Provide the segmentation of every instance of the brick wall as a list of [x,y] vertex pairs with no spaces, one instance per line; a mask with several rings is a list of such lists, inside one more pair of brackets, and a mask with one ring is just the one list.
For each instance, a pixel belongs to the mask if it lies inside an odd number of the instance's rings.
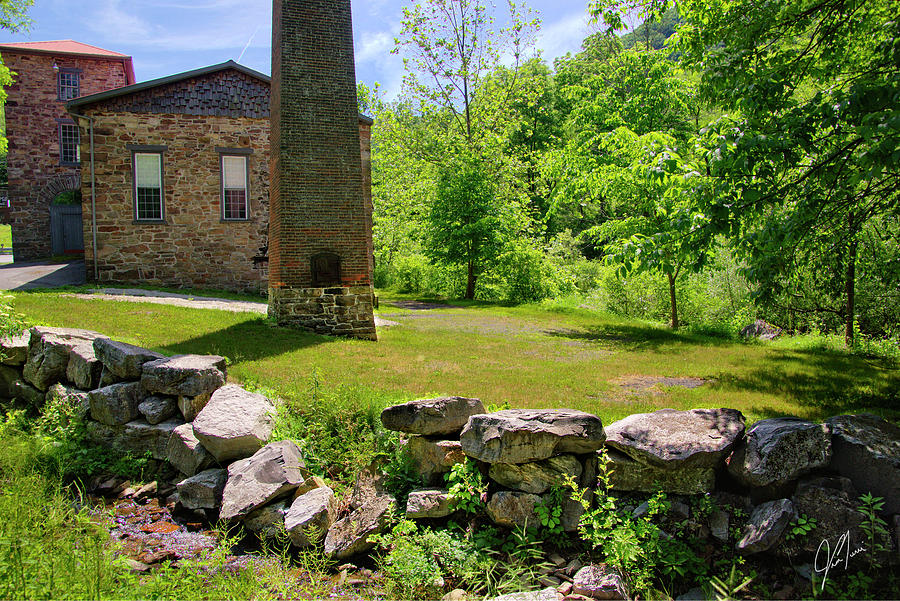
[[[252,260],[266,240],[268,220],[269,150],[269,121],[261,119],[171,114],[123,113],[93,109],[84,112],[95,118],[95,157],[99,276],[101,282],[135,282],[178,287],[200,287],[258,292],[266,286]],[[163,156],[165,224],[134,223],[132,153],[127,144],[168,146]],[[223,221],[221,217],[220,157],[216,147],[250,149],[249,221]],[[90,174],[86,167],[82,177],[86,206],[84,224],[85,252],[89,280],[93,275],[93,259],[89,210]],[[84,144],[81,155],[88,160],[88,148]]]
[[53,68],[54,59],[58,67],[81,69],[80,91],[82,95],[100,92],[126,85],[126,75],[121,60],[106,60],[98,58],[24,53],[4,50],[3,57],[4,64],[16,73],[13,84],[7,89],[9,97],[5,106],[6,134],[9,141],[8,161],[10,208],[15,261],[49,256],[51,252],[50,241],[49,206],[56,184],[79,172],[78,167],[59,165],[58,119],[71,119],[65,110],[65,102],[58,100],[57,73]]

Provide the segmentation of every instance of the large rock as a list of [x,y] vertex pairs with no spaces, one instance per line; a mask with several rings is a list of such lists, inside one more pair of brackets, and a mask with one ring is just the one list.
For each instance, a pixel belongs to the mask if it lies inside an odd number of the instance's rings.
[[420,436],[411,436],[407,442],[406,449],[413,463],[418,474],[427,482],[431,484],[441,484],[443,474],[448,473],[455,464],[464,462],[465,456],[459,441],[435,440]]
[[836,416],[826,421],[832,432],[832,456],[830,468],[853,482],[854,487],[861,493],[870,493],[884,498],[883,510],[886,515],[900,513],[900,428],[893,424],[877,416],[869,414]]
[[369,540],[370,535],[382,533],[390,525],[393,511],[396,505],[394,497],[387,495],[379,495],[363,506],[358,508],[342,519],[334,523],[328,530],[324,544],[324,552],[335,559],[342,560],[370,550],[374,547],[374,543]]
[[275,406],[261,394],[251,393],[236,385],[227,385],[215,391],[210,400],[193,422],[195,435],[217,460],[222,463],[249,456],[263,446],[271,435],[274,423]]
[[752,511],[742,537],[736,544],[736,549],[743,554],[753,554],[768,550],[777,544],[785,530],[796,515],[794,507],[791,501],[787,499],[781,499],[760,504]]
[[313,545],[323,538],[335,520],[337,512],[337,502],[333,490],[328,487],[317,487],[297,497],[290,506],[284,520],[284,526],[289,535],[293,545],[301,548]]
[[491,464],[489,471],[489,478],[507,488],[535,494],[542,494],[555,485],[562,486],[566,483],[566,476],[574,477],[576,484],[580,480],[583,469],[582,463],[576,456],[568,454],[551,457],[542,461],[517,464],[497,463]]
[[510,528],[514,527],[535,526],[540,525],[539,517],[535,510],[536,506],[540,504],[542,500],[540,496],[534,494],[514,491],[501,491],[493,494],[487,504],[486,511],[491,520],[498,525]]
[[[66,386],[62,384],[55,384],[48,389],[45,397],[47,405],[60,405],[66,408],[65,414],[70,415],[79,420],[83,420],[89,415],[90,409],[89,393],[79,389]],[[67,420],[62,425],[68,425]]]
[[626,454],[643,463],[666,468],[715,468],[722,464],[736,442],[744,433],[744,417],[739,410],[727,409],[697,409],[686,411],[678,411],[671,409],[663,409],[652,413],[634,414],[607,426],[605,430],[607,436],[606,445]]
[[116,376],[124,380],[136,380],[141,378],[143,365],[150,361],[164,359],[163,355],[137,346],[104,338],[98,338],[93,342],[94,353],[98,360],[111,372]]
[[827,424],[816,424],[794,417],[765,419],[756,423],[747,431],[745,439],[737,445],[728,465],[728,472],[743,485],[753,487],[776,487],[781,486],[815,469],[827,467],[831,459],[831,436]]
[[30,331],[28,357],[23,369],[23,378],[41,391],[45,391],[54,383],[65,381],[71,349],[86,342],[90,343],[102,335],[87,330],[43,327],[32,327]]
[[525,463],[545,459],[558,454],[567,453],[580,454],[594,452],[603,446],[605,435],[600,418],[584,412],[568,409],[550,410],[508,410],[472,416],[464,428],[460,436],[463,451],[469,456],[488,463]]
[[38,408],[43,407],[45,400],[45,394],[21,379],[21,372],[15,368],[4,365],[0,365],[0,398],[7,399],[18,399],[26,402]]
[[142,365],[141,383],[147,392],[175,396],[194,397],[211,394],[226,382],[226,363],[224,357],[208,355],[176,355],[176,356],[149,361]]
[[142,419],[129,422],[125,425],[117,442],[117,447],[137,455],[142,455],[149,452],[154,459],[167,460],[167,449],[174,430],[184,423],[179,419],[171,419],[158,424],[150,424]]
[[286,501],[280,501],[261,507],[253,511],[245,517],[242,522],[245,528],[256,535],[261,539],[277,539],[285,533],[285,515],[290,507],[290,503]]
[[552,587],[547,587],[538,591],[526,591],[501,595],[488,600],[489,601],[560,601],[564,595],[559,594],[556,588]]
[[658,490],[675,494],[700,494],[712,491],[715,484],[715,469],[705,467],[667,468],[646,464],[635,460],[628,456],[610,449],[607,453],[612,471],[610,478],[610,485],[613,490],[624,491],[654,492]]
[[417,519],[428,518],[441,518],[450,515],[454,510],[454,503],[452,498],[446,489],[422,489],[414,490],[409,493],[405,514],[407,518]]
[[585,596],[590,598],[602,600],[623,600],[627,598],[624,582],[617,569],[607,564],[593,564],[582,567],[573,578],[572,594]]
[[187,476],[192,476],[212,465],[215,461],[213,457],[203,446],[194,434],[192,425],[187,423],[178,426],[173,431],[167,447],[167,459],[178,471]]
[[175,416],[178,412],[177,400],[172,397],[154,396],[150,396],[145,399],[139,404],[138,409],[148,422],[152,424],[156,424]]
[[99,384],[103,366],[95,356],[93,342],[89,341],[84,341],[72,347],[69,353],[69,359],[66,372],[67,379],[77,387],[83,390],[91,390],[96,388]]
[[386,429],[414,434],[433,436],[457,434],[467,422],[470,416],[486,412],[483,403],[478,399],[459,397],[441,397],[441,398],[418,400],[384,408],[380,419]]
[[177,399],[177,406],[186,421],[193,422],[197,416],[208,403],[211,397],[211,393],[192,397],[180,396]]
[[234,462],[228,468],[228,479],[224,490],[220,518],[225,519],[232,519],[244,517],[254,510],[273,501],[291,494],[304,480],[301,471],[305,466],[299,447],[294,443],[286,440],[271,443],[259,450],[251,457]]
[[357,474],[349,501],[349,506],[352,511],[372,502],[377,497],[383,495],[388,494],[384,486],[384,477],[383,466],[385,462],[383,458],[376,457],[370,464]]
[[0,364],[11,366],[23,366],[27,360],[30,332],[26,332],[6,337],[0,338]]
[[740,336],[744,338],[754,338],[762,340],[771,340],[776,338],[782,333],[782,329],[778,327],[768,323],[763,320],[757,320],[741,329]]
[[802,479],[791,499],[797,515],[805,515],[816,520],[815,528],[807,535],[790,542],[785,550],[787,554],[794,557],[803,552],[814,554],[823,540],[828,540],[832,550],[837,548],[840,537],[849,532],[848,544],[851,551],[864,544],[865,536],[860,527],[863,518],[859,511],[858,493],[849,479],[838,477],[811,477]]
[[177,489],[179,501],[183,506],[189,509],[217,509],[221,504],[222,494],[227,478],[227,472],[223,469],[208,469],[183,480],[177,484]]
[[124,430],[124,425],[110,425],[100,422],[92,420],[86,420],[85,425],[88,439],[97,445],[113,448],[119,448],[119,441]]
[[110,425],[122,425],[140,417],[139,405],[142,399],[142,392],[140,382],[123,382],[95,390],[90,392],[90,401],[91,415],[94,420]]

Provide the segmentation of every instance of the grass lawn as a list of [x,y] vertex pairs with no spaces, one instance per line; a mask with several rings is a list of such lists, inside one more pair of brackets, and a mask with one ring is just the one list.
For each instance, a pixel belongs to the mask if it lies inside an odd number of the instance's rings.
[[[285,397],[301,396],[316,369],[327,387],[346,385],[381,404],[445,394],[479,397],[487,404],[535,408],[567,407],[596,413],[607,423],[629,414],[662,408],[731,407],[741,410],[751,421],[788,413],[815,420],[846,412],[870,411],[896,420],[900,415],[900,366],[897,361],[846,354],[831,340],[820,338],[790,338],[770,343],[749,343],[688,333],[673,333],[662,326],[622,319],[584,310],[553,311],[533,306],[507,307],[483,304],[422,310],[391,304],[403,300],[383,295],[379,315],[401,325],[379,329],[379,343],[325,337],[274,327],[262,316],[148,304],[74,299],[55,292],[14,293],[12,307],[36,324],[94,329],[112,337],[167,353],[216,353],[230,358],[229,380],[269,389]],[[642,390],[648,377],[697,378],[709,381],[698,388],[658,385]]]
[[11,248],[12,244],[11,227],[10,225],[0,225],[0,246],[7,248]]

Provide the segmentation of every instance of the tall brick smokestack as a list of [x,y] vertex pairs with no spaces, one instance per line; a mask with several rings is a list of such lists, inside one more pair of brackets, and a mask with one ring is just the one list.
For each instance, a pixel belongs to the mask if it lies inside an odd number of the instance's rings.
[[271,172],[269,242],[269,312],[279,323],[322,333],[375,339],[371,269],[371,209],[364,197],[353,46],[350,0],[273,0],[273,24],[271,108]]

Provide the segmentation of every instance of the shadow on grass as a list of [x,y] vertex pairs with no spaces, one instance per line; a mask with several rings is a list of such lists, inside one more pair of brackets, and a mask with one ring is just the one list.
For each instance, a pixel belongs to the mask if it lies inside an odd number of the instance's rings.
[[[753,392],[784,397],[805,406],[809,418],[820,420],[839,414],[869,411],[896,420],[900,417],[900,368],[894,360],[865,358],[829,350],[804,350],[800,351],[774,353],[766,358],[764,366],[737,374],[723,374],[715,387],[722,389]],[[784,415],[780,411],[771,407],[761,407],[754,410],[767,416]]]
[[[582,328],[548,329],[543,332],[549,336],[609,345],[632,351],[659,351],[664,347],[681,345],[702,346],[719,346],[736,344],[733,340],[723,337],[717,337],[687,332],[674,332],[668,329],[648,325],[604,324]],[[678,351],[673,347],[672,352]]]

